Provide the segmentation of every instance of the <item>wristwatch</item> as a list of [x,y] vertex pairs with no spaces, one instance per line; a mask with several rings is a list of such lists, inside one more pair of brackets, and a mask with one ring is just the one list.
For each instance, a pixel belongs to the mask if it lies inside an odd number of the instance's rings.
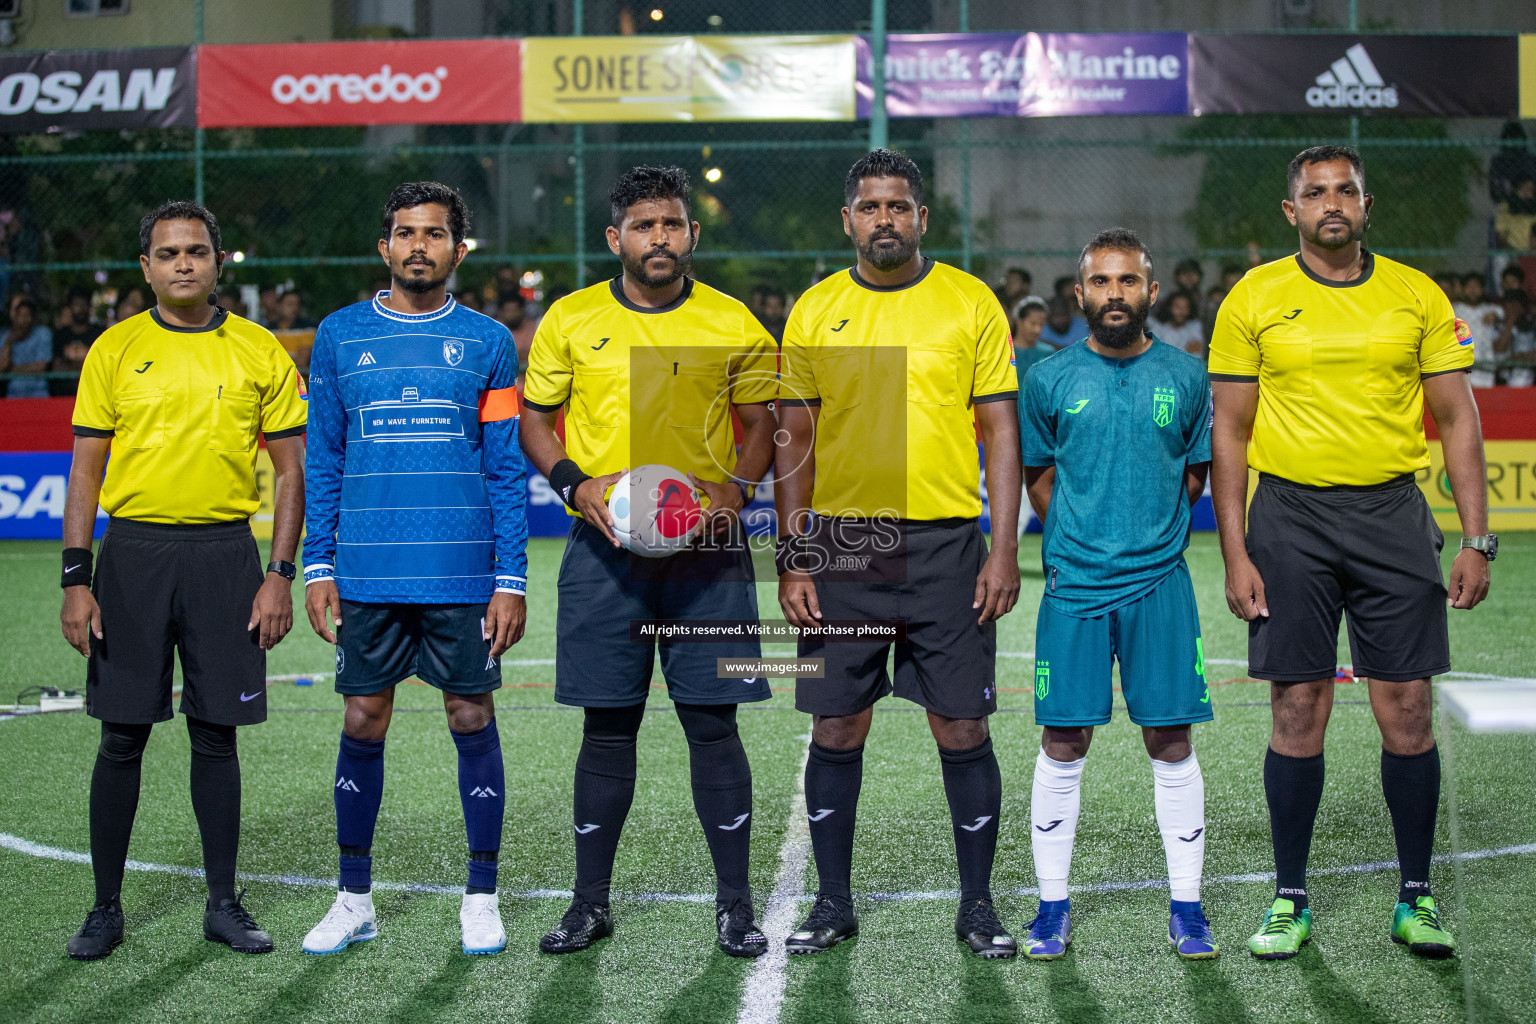
[[1473,537],[1463,537],[1460,543],[1460,549],[1473,549],[1484,555],[1489,563],[1495,560],[1498,548],[1498,539],[1496,534],[1490,533],[1486,535]]
[[290,581],[295,580],[297,573],[297,569],[295,564],[291,562],[277,561],[271,561],[266,568],[267,573],[275,573]]

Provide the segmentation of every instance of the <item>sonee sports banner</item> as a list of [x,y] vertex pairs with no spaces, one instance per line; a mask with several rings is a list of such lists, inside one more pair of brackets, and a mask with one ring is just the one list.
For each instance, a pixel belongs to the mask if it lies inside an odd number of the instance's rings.
[[414,40],[200,47],[197,93],[198,123],[202,128],[394,124],[504,123],[521,120],[521,41],[506,39],[452,41]]
[[0,56],[0,134],[36,133],[55,128],[66,131],[96,129],[141,129],[192,126],[196,123],[192,47],[112,51],[31,53]]
[[1194,114],[1384,114],[1455,117],[1515,117],[1518,93],[1516,38],[1512,36],[1296,35],[1195,35],[1189,37],[1190,73],[1190,111]]

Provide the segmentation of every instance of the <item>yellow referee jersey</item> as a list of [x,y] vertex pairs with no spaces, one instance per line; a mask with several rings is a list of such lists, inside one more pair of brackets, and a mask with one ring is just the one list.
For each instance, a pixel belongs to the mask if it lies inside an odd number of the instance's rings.
[[1444,293],[1423,273],[1367,251],[1362,275],[1355,281],[1334,282],[1315,276],[1297,255],[1250,270],[1223,301],[1211,339],[1209,369],[1212,381],[1258,382],[1259,398],[1248,458],[1251,468],[1310,486],[1373,485],[1430,466],[1423,424],[1422,377],[1470,369],[1473,353],[1471,331],[1455,317]]
[[645,464],[663,464],[713,482],[730,482],[737,461],[729,406],[770,402],[775,398],[776,344],[742,302],[688,278],[678,299],[664,308],[639,306],[624,296],[620,278],[580,290],[557,301],[540,322],[531,347],[524,383],[524,406],[549,413],[566,406],[565,445],[569,456],[588,474],[598,476]]
[[869,517],[884,513],[915,520],[979,517],[982,507],[973,405],[1017,399],[1017,383],[1007,319],[995,295],[981,280],[947,265],[926,260],[922,273],[910,284],[889,288],[866,284],[853,269],[835,274],[805,292],[793,308],[784,331],[779,402],[819,406],[812,505],[817,514]]
[[267,329],[222,310],[202,329],[167,326],[153,308],[107,329],[92,346],[82,369],[73,416],[75,435],[113,438],[100,503],[113,516],[166,524],[216,523],[248,519],[260,507],[255,471],[259,432],[270,440],[303,433],[306,421],[305,395],[294,363]]

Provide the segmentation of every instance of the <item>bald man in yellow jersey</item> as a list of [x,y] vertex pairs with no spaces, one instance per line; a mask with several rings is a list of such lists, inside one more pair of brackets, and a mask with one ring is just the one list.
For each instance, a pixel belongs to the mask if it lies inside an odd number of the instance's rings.
[[[1368,680],[1370,703],[1382,736],[1382,787],[1393,825],[1402,878],[1389,935],[1419,956],[1450,957],[1456,944],[1441,923],[1428,883],[1441,772],[1432,726],[1431,677],[1450,669],[1446,608],[1471,609],[1486,596],[1497,539],[1487,529],[1485,465],[1479,419],[1467,376],[1473,360],[1472,334],[1428,276],[1369,251],[1362,243],[1373,202],[1357,151],[1324,145],[1300,152],[1289,164],[1283,211],[1300,235],[1298,254],[1251,270],[1227,295],[1213,333],[1209,366],[1214,400],[1212,485],[1231,611],[1249,623],[1249,676],[1271,681],[1273,727],[1264,773],[1277,873],[1277,892],[1249,949],[1262,960],[1294,957],[1312,934],[1305,869],[1324,779],[1323,744],[1333,699],[1336,643],[1341,616],[1346,614],[1354,674]],[[1431,465],[1422,421],[1426,405],[1436,421],[1463,537],[1446,586],[1440,573],[1442,535],[1414,479]],[[1249,467],[1261,476],[1250,506],[1245,510]]]

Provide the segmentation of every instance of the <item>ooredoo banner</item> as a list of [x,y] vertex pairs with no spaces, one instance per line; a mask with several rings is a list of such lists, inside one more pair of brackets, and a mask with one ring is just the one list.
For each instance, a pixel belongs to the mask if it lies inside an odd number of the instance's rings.
[[188,47],[82,52],[44,52],[0,56],[0,133],[12,134],[42,132],[54,128],[66,130],[109,129],[142,129],[195,125],[194,50]]
[[1304,35],[1190,35],[1190,109],[1196,115],[1223,113],[1254,114],[1276,113],[1375,114],[1458,117],[1515,117],[1518,103],[1517,38],[1512,36]]
[[521,120],[521,40],[502,39],[448,41],[416,40],[257,45],[205,46],[199,49],[198,124],[204,127],[253,127],[392,124],[507,123]]
[[[885,63],[887,113],[892,117],[975,116],[1026,116],[1188,113],[1186,35],[1182,33],[1098,34],[896,34],[887,36]],[[867,37],[858,38],[858,118],[869,117],[873,94],[873,55]]]

